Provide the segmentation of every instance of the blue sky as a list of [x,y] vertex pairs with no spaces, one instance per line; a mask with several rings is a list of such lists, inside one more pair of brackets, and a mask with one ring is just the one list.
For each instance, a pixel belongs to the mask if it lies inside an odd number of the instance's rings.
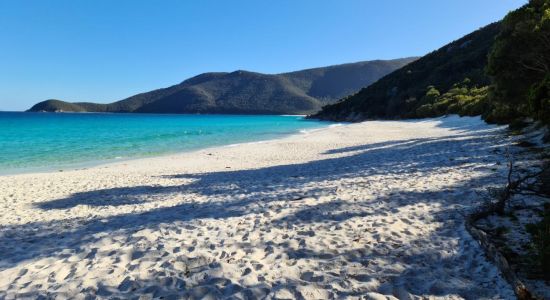
[[0,4],[0,110],[25,110],[36,102],[51,98],[73,101],[113,102],[134,94],[175,84],[199,73],[213,71],[230,71],[241,69],[267,73],[275,73],[364,60],[385,59],[423,55],[486,24],[501,19],[507,12],[524,4],[527,0],[387,0],[383,1],[343,0],[212,1],[208,0],[194,1],[54,0],[50,1],[2,0]]

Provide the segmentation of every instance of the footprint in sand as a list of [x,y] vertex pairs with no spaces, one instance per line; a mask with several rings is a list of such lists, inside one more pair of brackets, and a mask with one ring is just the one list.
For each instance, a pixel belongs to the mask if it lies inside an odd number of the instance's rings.
[[400,221],[408,225],[411,225],[412,223],[409,219],[405,218],[401,218],[400,220],[402,220]]

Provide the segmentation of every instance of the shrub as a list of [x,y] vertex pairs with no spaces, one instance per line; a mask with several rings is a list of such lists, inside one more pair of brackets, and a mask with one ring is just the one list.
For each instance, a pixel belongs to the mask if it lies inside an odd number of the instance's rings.
[[475,98],[469,101],[462,106],[459,113],[462,116],[466,115],[468,116],[472,116],[481,115],[489,108],[487,96],[483,97]]
[[550,75],[547,75],[544,80],[540,82],[535,84],[531,87],[529,91],[528,98],[530,109],[533,115],[540,120],[547,124],[550,124]]
[[416,109],[416,116],[420,118],[433,117],[437,115],[432,105],[430,104],[424,104]]
[[509,124],[508,128],[515,131],[520,130],[528,126],[528,123],[523,120],[525,119],[521,118],[519,118],[514,120]]
[[485,113],[483,116],[486,121],[490,123],[503,124],[507,124],[511,122],[519,117],[517,111],[512,109],[506,105],[497,103],[493,103],[493,107],[487,111]]

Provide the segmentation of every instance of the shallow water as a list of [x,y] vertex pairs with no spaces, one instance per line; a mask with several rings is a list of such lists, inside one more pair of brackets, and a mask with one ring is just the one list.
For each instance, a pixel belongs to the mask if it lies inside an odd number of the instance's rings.
[[106,162],[114,160],[152,156],[232,144],[265,140],[327,126],[326,122],[307,120],[300,116],[232,115],[179,115],[133,114],[69,113],[40,113],[0,112],[0,173],[15,173],[43,169],[55,169],[75,166],[90,163]]

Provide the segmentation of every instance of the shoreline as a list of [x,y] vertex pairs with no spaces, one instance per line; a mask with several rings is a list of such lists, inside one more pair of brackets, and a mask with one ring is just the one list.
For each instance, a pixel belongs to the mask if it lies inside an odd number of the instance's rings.
[[4,176],[0,184],[0,251],[0,297],[73,295],[82,294],[103,298],[126,297],[137,293],[160,297],[256,297],[317,299],[322,298],[433,297],[514,299],[513,291],[464,227],[464,215],[482,205],[477,194],[490,186],[500,185],[506,176],[505,151],[512,143],[505,137],[503,127],[486,124],[478,118],[450,116],[442,118],[407,121],[372,121],[338,126],[267,141],[204,149],[192,152],[113,163],[84,170]]
[[[230,144],[209,146],[204,148],[191,149],[185,150],[176,150],[159,154],[135,156],[131,157],[122,157],[118,158],[94,160],[82,162],[70,163],[64,166],[44,166],[36,167],[12,168],[4,171],[0,170],[0,178],[7,176],[12,176],[28,174],[44,174],[71,171],[85,170],[97,167],[107,166],[112,164],[127,163],[136,160],[167,157],[193,153],[204,150],[228,147],[232,147],[241,145],[267,142],[292,137],[292,136],[308,134],[313,132],[330,128],[334,126],[341,126],[347,124],[342,122],[330,122],[326,121],[327,125],[319,128],[307,129],[301,129],[296,132],[281,134],[275,137],[254,141],[249,141]],[[301,115],[280,115],[283,116],[303,116]]]

